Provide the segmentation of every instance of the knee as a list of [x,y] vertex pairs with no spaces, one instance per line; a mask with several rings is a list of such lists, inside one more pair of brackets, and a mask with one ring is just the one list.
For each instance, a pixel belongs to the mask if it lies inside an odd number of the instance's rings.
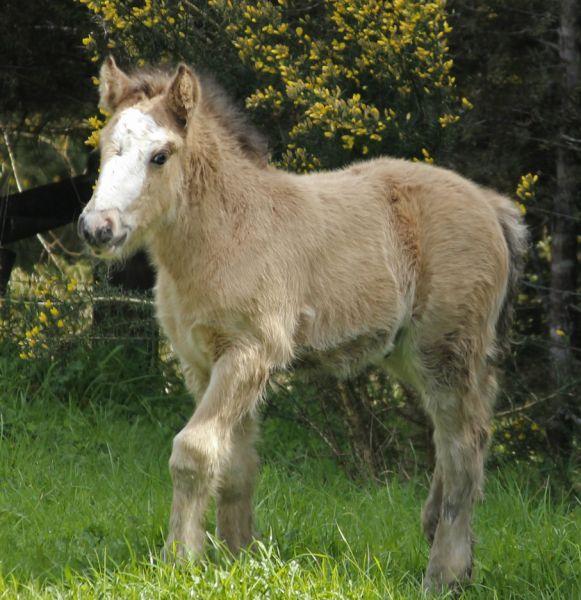
[[[437,445],[438,459],[441,463],[443,474],[444,494],[454,505],[464,497],[471,501],[481,496],[484,479],[484,465],[489,432],[487,427],[479,427],[460,432],[453,436],[441,435],[437,437]],[[454,512],[452,507],[450,512]]]
[[219,464],[227,446],[217,433],[210,428],[197,427],[197,428],[186,429],[177,434],[173,441],[172,450],[169,462],[169,467],[174,483],[190,487],[212,478],[217,473]]

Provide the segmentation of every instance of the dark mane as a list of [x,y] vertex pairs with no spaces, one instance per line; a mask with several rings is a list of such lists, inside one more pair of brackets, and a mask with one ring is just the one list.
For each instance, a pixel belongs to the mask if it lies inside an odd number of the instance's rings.
[[237,141],[243,153],[250,158],[262,165],[266,165],[269,157],[269,151],[266,139],[260,131],[251,123],[246,115],[241,111],[221,85],[210,75],[205,74],[198,75],[202,88],[202,98],[205,108],[211,112],[225,129],[230,132]]
[[[251,124],[246,116],[236,105],[224,88],[210,75],[196,73],[201,84],[203,108],[218,120],[220,124],[233,138],[237,143],[242,153],[249,158],[263,167],[267,164],[269,156],[268,145],[264,136]],[[132,93],[143,93],[147,98],[152,98],[165,92],[173,76],[173,71],[151,68],[143,68],[131,73],[130,78],[134,85]]]

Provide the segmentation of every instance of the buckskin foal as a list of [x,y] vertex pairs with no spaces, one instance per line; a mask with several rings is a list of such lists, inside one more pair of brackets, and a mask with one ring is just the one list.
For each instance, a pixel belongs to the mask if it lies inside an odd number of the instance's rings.
[[494,361],[510,317],[510,300],[517,281],[526,235],[518,213],[509,200],[448,170],[386,157],[359,163],[342,170],[305,175],[287,173],[267,165],[266,146],[216,86],[182,64],[174,74],[141,70],[128,77],[109,57],[100,73],[101,105],[113,115],[101,134],[101,169],[94,194],[79,220],[79,231],[98,256],[116,259],[144,246],[157,270],[155,295],[158,318],[180,360],[187,385],[198,403],[192,418],[174,440],[170,463],[173,497],[166,553],[197,556],[205,539],[204,514],[210,498],[216,496],[218,533],[234,552],[248,543],[252,535],[251,498],[259,460],[254,449],[257,408],[270,373],[306,358],[344,378],[372,362],[417,388],[434,423],[437,464],[421,521],[431,549],[425,584],[437,588],[470,578],[472,562],[471,515],[483,483],[483,467],[496,388]]

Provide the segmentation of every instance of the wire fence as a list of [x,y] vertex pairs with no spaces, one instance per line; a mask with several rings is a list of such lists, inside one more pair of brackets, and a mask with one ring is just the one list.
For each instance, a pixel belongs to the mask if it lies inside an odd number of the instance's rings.
[[[38,272],[26,273],[18,269],[11,278],[10,292],[0,303],[0,338],[16,340],[24,350],[20,354],[40,355],[47,345],[53,351],[65,342],[88,340],[108,340],[118,342],[147,342],[154,346],[159,340],[159,329],[154,316],[154,302],[151,292],[128,291],[117,286],[110,285],[105,278],[97,282],[91,276],[84,281],[79,281],[54,270],[52,266]],[[517,314],[526,311],[544,311],[538,304],[552,293],[562,294],[570,298],[581,298],[581,292],[556,289],[549,286],[523,279],[522,286],[531,290],[536,294],[516,306]],[[546,351],[559,345],[559,340],[551,339],[546,334],[538,333],[519,337],[515,342],[516,346],[533,346]],[[581,349],[564,338],[561,343],[577,355],[581,356]],[[577,304],[571,303],[571,308],[575,309]]]
[[161,356],[159,328],[154,317],[153,300],[150,293],[130,292],[104,282],[100,283],[82,283],[71,277],[67,278],[60,275],[27,275],[17,272],[10,282],[10,293],[0,302],[0,340],[13,345],[21,360],[30,360],[50,357],[54,358],[70,350],[72,346],[90,346],[98,342],[106,342],[112,344],[123,344],[128,348],[133,345],[141,349]]

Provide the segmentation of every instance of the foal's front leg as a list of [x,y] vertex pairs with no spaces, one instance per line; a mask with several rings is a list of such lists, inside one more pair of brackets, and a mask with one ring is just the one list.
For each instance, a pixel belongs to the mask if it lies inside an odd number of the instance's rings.
[[237,427],[252,414],[268,375],[267,362],[260,348],[246,345],[228,350],[214,364],[208,386],[194,414],[184,429],[175,437],[170,462],[170,469],[173,482],[173,498],[166,552],[180,556],[192,555],[197,557],[202,551],[205,537],[204,516],[210,498],[217,493],[221,479],[232,462]]

